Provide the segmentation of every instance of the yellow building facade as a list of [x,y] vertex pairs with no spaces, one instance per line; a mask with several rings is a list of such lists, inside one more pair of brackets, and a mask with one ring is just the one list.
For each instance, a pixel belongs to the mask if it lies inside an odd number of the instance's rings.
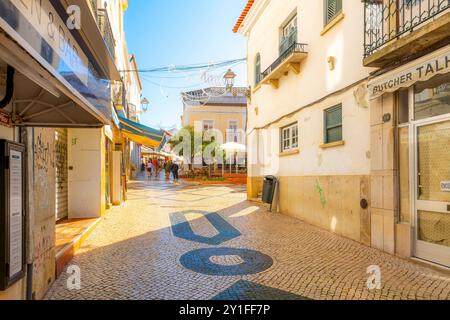
[[247,88],[232,88],[229,92],[224,88],[209,88],[201,90],[182,93],[183,109],[183,113],[181,121],[183,127],[190,126],[194,127],[198,131],[204,131],[213,129],[221,133],[222,137],[218,137],[220,143],[235,142],[245,144],[245,131],[247,119]]

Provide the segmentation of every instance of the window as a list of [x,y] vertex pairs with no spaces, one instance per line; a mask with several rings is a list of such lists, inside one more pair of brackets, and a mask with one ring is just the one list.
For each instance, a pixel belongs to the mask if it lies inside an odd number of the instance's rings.
[[433,117],[450,113],[450,74],[444,74],[442,75],[437,75],[428,81],[416,84],[414,87],[414,114],[415,120],[418,120]]
[[238,127],[238,122],[234,120],[230,120],[232,121],[229,121],[229,126],[227,136],[227,142],[238,142],[238,137],[237,133]]
[[261,65],[261,58],[259,52],[256,56],[255,63],[255,86],[257,86],[260,82],[262,80]]
[[297,17],[296,15],[288,21],[281,29],[280,46],[279,51],[280,55],[287,51],[289,48],[297,42]]
[[342,131],[343,128],[342,123],[342,106],[341,104],[334,107],[325,110],[324,115],[325,133],[324,131],[325,140],[325,144],[341,141],[343,140],[343,136]]
[[298,148],[299,144],[298,143],[298,124],[294,124],[289,126],[288,126],[281,129],[281,152],[283,152]]
[[294,16],[293,18],[289,20],[289,21],[283,28],[283,35],[282,33],[283,38],[287,38],[288,37],[292,34],[297,31],[297,16]]
[[342,0],[324,0],[324,25],[326,25],[332,21],[337,15],[341,13],[342,9]]
[[214,124],[213,120],[204,120],[203,123],[203,129],[204,131],[211,130],[213,129],[214,125]]

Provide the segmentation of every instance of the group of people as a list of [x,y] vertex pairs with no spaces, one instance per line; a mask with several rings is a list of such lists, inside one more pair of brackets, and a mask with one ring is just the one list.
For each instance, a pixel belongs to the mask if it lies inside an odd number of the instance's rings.
[[151,179],[153,175],[156,179],[160,174],[162,169],[165,171],[166,180],[170,180],[170,175],[172,174],[174,182],[178,182],[179,178],[179,169],[180,169],[179,165],[171,160],[163,160],[154,158],[149,160],[146,162],[142,162],[141,167],[142,172],[147,171],[147,179]]

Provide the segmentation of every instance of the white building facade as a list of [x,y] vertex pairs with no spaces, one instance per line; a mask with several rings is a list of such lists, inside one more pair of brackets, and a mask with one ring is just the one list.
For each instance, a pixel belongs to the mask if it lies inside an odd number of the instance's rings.
[[260,195],[264,176],[273,175],[279,178],[279,185],[276,197],[277,210],[284,214],[290,215],[370,246],[370,211],[367,205],[370,199],[370,147],[369,106],[364,88],[370,71],[362,66],[364,12],[362,3],[345,1],[265,0],[250,1],[233,30],[242,34],[248,39],[248,77],[252,92],[248,110],[248,122],[247,126],[249,174],[248,181],[248,198],[255,198]]

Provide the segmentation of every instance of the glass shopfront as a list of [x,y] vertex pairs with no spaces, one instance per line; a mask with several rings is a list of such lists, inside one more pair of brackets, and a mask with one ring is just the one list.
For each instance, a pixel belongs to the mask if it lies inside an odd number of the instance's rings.
[[428,81],[415,85],[413,90],[414,102],[413,110],[414,116],[414,130],[415,150],[414,154],[415,192],[415,253],[417,257],[450,267],[450,74],[436,76]]

